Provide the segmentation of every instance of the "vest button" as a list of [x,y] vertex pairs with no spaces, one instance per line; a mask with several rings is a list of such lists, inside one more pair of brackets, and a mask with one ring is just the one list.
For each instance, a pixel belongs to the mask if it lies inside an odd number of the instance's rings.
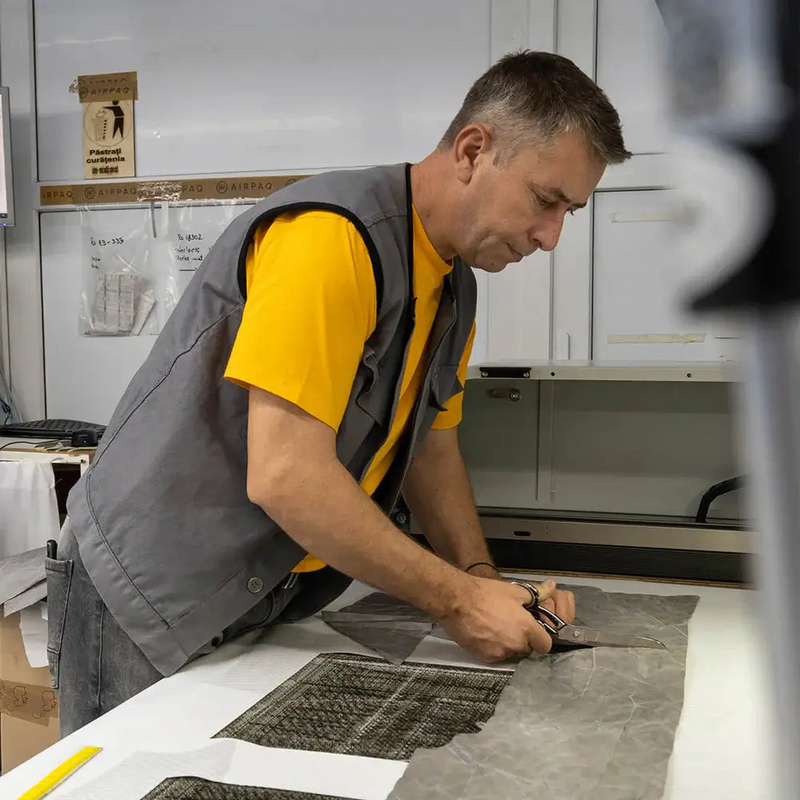
[[263,580],[257,577],[251,577],[247,582],[247,588],[249,592],[253,594],[257,594],[261,592],[263,588]]

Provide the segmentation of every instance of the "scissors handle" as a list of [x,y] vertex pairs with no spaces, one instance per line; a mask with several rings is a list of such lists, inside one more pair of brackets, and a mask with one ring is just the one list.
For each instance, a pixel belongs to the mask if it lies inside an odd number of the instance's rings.
[[540,601],[540,593],[537,586],[529,582],[512,580],[511,583],[522,587],[528,590],[531,595],[531,602],[525,606],[530,612],[545,629],[552,636],[556,637],[561,630],[568,624],[552,611],[541,606]]

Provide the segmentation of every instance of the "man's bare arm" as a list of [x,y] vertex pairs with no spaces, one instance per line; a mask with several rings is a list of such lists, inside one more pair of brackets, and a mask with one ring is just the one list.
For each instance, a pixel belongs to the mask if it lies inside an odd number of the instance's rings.
[[[545,652],[551,648],[551,638],[523,607],[529,593],[520,587],[467,575],[413,542],[391,523],[336,458],[334,430],[294,405],[274,395],[254,387],[250,389],[248,436],[248,496],[303,548],[340,571],[417,606],[438,620],[459,644],[485,660],[496,660],[533,649]],[[542,585],[545,598],[556,588],[550,583]]]
[[[403,494],[430,544],[439,555],[462,570],[479,562],[492,563],[476,507],[468,475],[459,449],[457,428],[443,430],[431,430],[422,444],[404,482]],[[498,577],[493,567],[478,566],[471,570],[471,574],[487,577]]]
[[[457,428],[442,430],[430,430],[409,471],[404,484],[404,496],[430,544],[439,555],[463,570],[478,562],[492,562],[480,521],[467,471],[458,442]],[[573,592],[556,589],[550,600],[544,600],[542,605],[554,611],[568,622],[572,622],[576,614]],[[480,566],[470,569],[470,574],[487,578],[499,578],[499,574],[493,567]]]

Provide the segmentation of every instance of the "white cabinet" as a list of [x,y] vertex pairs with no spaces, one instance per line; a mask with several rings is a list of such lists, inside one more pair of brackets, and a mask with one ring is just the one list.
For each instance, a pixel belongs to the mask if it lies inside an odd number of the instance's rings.
[[605,91],[620,115],[623,126],[623,133],[628,149],[635,154],[663,152],[668,148],[668,124],[665,63],[666,53],[666,30],[655,0],[598,0],[596,35],[596,81]]
[[668,191],[617,191],[596,193],[594,203],[592,356],[597,360],[670,361],[716,361],[732,357],[736,341],[729,338],[717,338],[721,333],[707,316],[699,317],[688,310],[689,295],[685,285],[685,276],[676,259],[674,211]]
[[[609,168],[587,209],[566,220],[560,243],[552,255],[541,255],[542,263],[521,264],[487,280],[486,352],[489,361],[498,362],[523,359],[661,361],[717,361],[736,357],[736,342],[710,320],[696,318],[685,311],[685,273],[677,265],[667,192],[662,192],[670,180],[667,79],[665,63],[666,31],[655,0],[558,0],[551,4],[530,1],[528,8],[529,46],[564,54],[596,80],[620,113],[626,145],[635,155],[625,164]],[[543,18],[545,31],[554,18],[555,30],[549,40],[533,22]]]

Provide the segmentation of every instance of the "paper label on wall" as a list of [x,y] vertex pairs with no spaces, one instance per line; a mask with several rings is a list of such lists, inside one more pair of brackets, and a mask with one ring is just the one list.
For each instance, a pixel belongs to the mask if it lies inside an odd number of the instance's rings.
[[167,200],[171,202],[193,200],[255,198],[266,197],[302,179],[307,175],[280,175],[276,176],[231,176],[151,181],[121,181],[91,185],[82,184],[66,185],[40,185],[40,202],[42,206],[127,203]]
[[100,102],[105,102],[113,100],[138,100],[138,84],[137,71],[128,72],[108,73],[78,76],[69,90],[77,92],[81,103]]
[[652,334],[612,334],[607,336],[607,344],[682,344],[701,343],[705,341],[706,337],[706,333],[686,333]]
[[112,100],[105,102],[83,103],[84,178],[89,179],[103,179],[135,176],[134,117],[134,100]]

